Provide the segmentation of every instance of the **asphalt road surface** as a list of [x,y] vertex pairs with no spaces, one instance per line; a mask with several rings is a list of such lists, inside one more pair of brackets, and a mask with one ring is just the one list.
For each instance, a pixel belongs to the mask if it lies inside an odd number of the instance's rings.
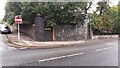
[[76,51],[80,51],[78,52],[77,52],[74,54],[67,55],[51,58],[42,60],[38,60],[38,61],[31,63],[25,65],[28,66],[118,66],[118,45],[117,47],[118,43],[117,40],[112,40],[112,41],[100,44],[98,44],[90,46],[83,48],[85,47],[76,48],[75,47]]
[[2,66],[118,66],[118,39],[112,39],[106,40],[102,40],[101,43],[94,43],[82,45],[75,46],[69,47],[60,48],[46,49],[17,49],[13,47],[11,47],[6,43],[5,42],[4,36],[2,35],[0,35],[0,51],[2,55],[2,59],[0,59],[2,62]]
[[9,46],[8,45],[5,41],[5,36],[2,36],[0,33],[0,67],[2,64],[2,54],[6,51],[8,51]]

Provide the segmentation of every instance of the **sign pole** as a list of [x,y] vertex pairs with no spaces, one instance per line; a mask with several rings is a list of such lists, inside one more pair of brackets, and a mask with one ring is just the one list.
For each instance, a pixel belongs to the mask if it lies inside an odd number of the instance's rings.
[[21,22],[22,24],[22,19],[20,15],[16,15],[18,16],[15,16],[15,22],[17,23],[18,31],[18,40],[20,40],[20,26],[19,28],[20,24]]
[[20,38],[20,34],[19,23],[18,24],[18,41]]

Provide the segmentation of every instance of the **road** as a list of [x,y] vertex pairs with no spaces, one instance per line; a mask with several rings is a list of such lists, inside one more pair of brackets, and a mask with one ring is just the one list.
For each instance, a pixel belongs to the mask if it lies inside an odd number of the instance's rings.
[[7,48],[9,48],[8,44],[5,42],[5,36],[0,35],[0,67],[2,63],[2,55],[4,52],[10,50]]
[[78,52],[77,52],[74,54],[66,55],[58,57],[51,58],[42,60],[38,60],[38,61],[31,63],[25,65],[28,66],[118,66],[118,45],[117,47],[118,43],[117,40],[113,40],[115,41],[112,41],[105,43],[94,45],[86,47],[76,48],[75,47],[76,51],[80,51]]
[[14,48],[9,46],[8,45],[3,38],[5,37],[2,35],[0,35],[0,47],[1,49],[0,53],[2,50],[2,66],[117,66],[118,64],[118,40],[116,39],[106,40],[102,40],[102,42],[100,43],[94,43],[82,45],[75,46],[69,47],[60,48],[46,49],[27,49],[23,50]]

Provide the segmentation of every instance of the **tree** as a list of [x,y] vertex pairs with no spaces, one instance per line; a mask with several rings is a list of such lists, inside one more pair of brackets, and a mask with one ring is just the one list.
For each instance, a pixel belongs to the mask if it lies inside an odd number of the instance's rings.
[[5,7],[5,15],[3,21],[8,22],[10,23],[8,24],[13,24],[14,23],[14,19],[16,15],[20,15],[21,9],[21,3],[19,2],[7,2],[6,6]]
[[57,2],[38,2],[40,3],[36,2],[20,2],[14,3],[16,2],[11,3],[13,2],[8,2],[6,5],[6,14],[4,18],[4,21],[6,21],[10,23],[11,24],[13,24],[14,20],[14,16],[18,14],[22,16],[24,22],[27,23],[34,23],[35,17],[37,13],[39,13],[44,16],[46,22],[48,26],[53,26],[59,24],[75,24],[77,22],[82,21],[81,23],[83,22],[84,18],[84,14],[83,16],[82,14],[84,10],[86,12],[83,14],[87,13],[87,11],[90,7],[92,3],[90,2],[91,3],[87,2],[89,3],[81,2],[74,2],[76,3],[68,2],[63,3]]
[[[109,6],[109,2],[100,2],[96,3],[98,4],[97,10],[92,14],[92,22],[91,20],[92,24],[91,22],[93,28],[95,33],[99,33],[97,34],[101,33],[105,33],[103,32],[110,33],[112,32],[113,24],[113,19],[111,15],[113,14],[111,14],[112,10],[111,12],[111,7]],[[98,32],[95,31],[96,29]]]
[[112,14],[113,22],[114,22],[113,29],[114,31],[113,32],[118,34],[119,33],[120,35],[120,22],[119,24],[120,18],[120,6],[115,6],[110,10],[112,10]]
[[[12,3],[10,2],[6,4],[6,14],[4,18],[4,21],[6,21],[10,23],[11,24],[13,24],[15,15],[19,14],[20,15],[22,16],[24,24],[34,24],[34,21],[37,14],[40,14],[44,16],[45,21],[46,25],[44,26],[49,27],[53,27],[53,35],[55,35],[54,29],[57,25],[64,24],[75,24],[79,23],[84,24],[84,18],[86,13],[87,15],[87,12],[92,4],[92,2],[63,2],[65,3],[59,2],[24,2]],[[54,36],[53,37],[54,39]]]

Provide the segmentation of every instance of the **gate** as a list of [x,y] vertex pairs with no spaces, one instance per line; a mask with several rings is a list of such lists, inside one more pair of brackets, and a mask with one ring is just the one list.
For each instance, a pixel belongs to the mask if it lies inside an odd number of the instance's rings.
[[50,27],[45,27],[45,41],[52,41],[52,28]]

